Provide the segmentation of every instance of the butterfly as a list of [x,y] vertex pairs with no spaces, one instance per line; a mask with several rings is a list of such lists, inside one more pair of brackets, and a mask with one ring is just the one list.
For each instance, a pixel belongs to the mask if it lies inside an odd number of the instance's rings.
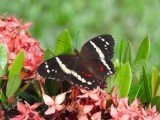
[[92,90],[98,87],[99,86],[103,88],[104,88],[105,84],[106,77],[109,77],[110,75],[115,73],[114,65],[111,61],[112,58],[114,53],[114,40],[112,36],[110,35],[100,35],[91,39],[85,43],[82,47],[80,52],[79,53],[76,49],[74,53],[75,54],[62,54],[49,59],[45,61],[39,66],[37,70],[38,74],[44,78],[58,80],[56,81],[61,81],[66,80],[73,84],[73,85],[83,87]]

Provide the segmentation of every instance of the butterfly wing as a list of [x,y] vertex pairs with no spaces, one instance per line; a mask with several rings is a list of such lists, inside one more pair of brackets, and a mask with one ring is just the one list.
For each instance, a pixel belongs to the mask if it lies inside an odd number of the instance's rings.
[[110,35],[100,35],[90,40],[84,44],[80,52],[83,57],[87,63],[90,68],[90,71],[99,79],[103,79],[111,74],[115,73],[114,66],[112,62],[110,61],[113,56],[114,52],[114,40],[112,36]]
[[73,84],[75,85],[84,87],[88,89],[93,89],[98,87],[96,86],[100,86],[100,84],[95,77],[88,69],[87,67],[81,59],[73,54],[69,54],[69,55],[64,54],[52,58],[42,63],[37,70],[38,74],[45,78],[59,80],[65,80],[69,81]]

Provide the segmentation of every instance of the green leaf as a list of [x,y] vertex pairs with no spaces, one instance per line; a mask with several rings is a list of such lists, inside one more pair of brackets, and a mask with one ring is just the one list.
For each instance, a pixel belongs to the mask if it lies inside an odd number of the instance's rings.
[[23,99],[25,99],[23,100],[29,102],[27,103],[32,103],[32,104],[41,100],[34,94],[31,94],[25,91],[19,96]]
[[70,36],[68,31],[66,30],[63,32],[62,32],[57,41],[55,49],[55,54],[58,55],[63,54],[67,54],[72,52],[72,45]]
[[117,70],[117,74],[115,78],[116,81],[120,92],[120,97],[124,97],[128,95],[130,89],[132,77],[131,69],[129,63],[128,62],[124,64],[123,64],[121,68],[120,68],[118,72]]
[[12,76],[20,74],[23,64],[24,58],[24,53],[22,50],[17,56],[13,62],[10,69],[8,77],[10,79]]
[[123,58],[123,54],[125,47],[125,43],[123,39],[121,39],[120,46],[119,54],[119,58],[120,64],[124,62],[122,60]]
[[155,96],[160,96],[160,84],[158,88]]
[[7,71],[8,65],[8,55],[7,50],[4,44],[0,44],[0,76],[4,75]]
[[16,96],[18,96],[24,92],[31,83],[33,81],[31,80],[29,81],[22,87],[16,92]]
[[2,92],[0,95],[0,99],[1,103],[3,103],[4,106],[7,106],[7,104],[2,102],[5,102],[7,99],[3,91]]
[[152,76],[152,98],[154,98],[157,92],[158,88],[160,84],[160,77],[158,71],[155,67],[153,67]]
[[20,75],[13,75],[13,76],[9,78],[7,82],[6,93],[7,98],[11,97],[18,89],[21,83],[22,79]]
[[1,66],[0,67],[0,76],[1,78],[4,74],[4,72]]
[[133,100],[134,102],[135,97],[136,99],[138,95],[141,87],[141,85],[135,84],[133,84],[133,86],[132,84],[129,92],[129,96],[128,94],[130,100],[130,104]]
[[55,56],[53,52],[49,49],[46,49],[44,53],[43,58],[44,61]]
[[130,42],[128,40],[128,43],[125,48],[122,60],[122,64],[123,63],[129,62],[131,65],[131,57],[132,51]]
[[138,50],[136,57],[135,62],[143,59],[146,61],[147,61],[149,55],[150,47],[150,39],[148,35],[146,38],[145,37],[141,44]]
[[160,96],[156,96],[151,102],[152,107],[153,106],[156,105],[156,109],[159,113],[160,111]]
[[41,89],[39,82],[40,81],[34,80],[34,84],[36,91],[37,94],[41,97],[42,94]]
[[149,84],[149,82],[146,71],[144,64],[145,63],[142,63],[143,73],[141,78],[141,82],[142,80],[144,84],[144,88],[147,102],[150,102],[151,100],[151,92]]
[[106,81],[107,85],[107,86],[105,90],[109,93],[111,92],[114,86],[116,86],[116,81],[114,80],[114,76],[110,76],[109,79],[108,77]]

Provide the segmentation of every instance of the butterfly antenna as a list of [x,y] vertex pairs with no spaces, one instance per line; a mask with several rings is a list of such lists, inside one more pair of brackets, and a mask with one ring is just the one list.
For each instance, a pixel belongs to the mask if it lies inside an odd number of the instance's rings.
[[76,47],[77,49],[77,44],[79,32],[79,30],[78,30],[76,38]]

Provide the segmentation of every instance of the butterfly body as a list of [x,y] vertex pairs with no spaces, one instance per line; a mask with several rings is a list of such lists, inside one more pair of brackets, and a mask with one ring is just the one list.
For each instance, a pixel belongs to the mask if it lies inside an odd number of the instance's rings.
[[74,54],[65,54],[59,55],[48,60],[42,63],[37,70],[38,74],[45,78],[59,80],[66,80],[70,82],[74,85],[83,87],[89,89],[93,89],[98,87],[96,86],[102,86],[105,82],[106,77],[110,76],[110,75],[115,73],[114,66],[112,62],[111,61],[112,56],[113,58],[114,48],[114,40],[112,36],[110,35],[100,35],[90,40],[84,44],[80,52],[79,53],[76,49]]

